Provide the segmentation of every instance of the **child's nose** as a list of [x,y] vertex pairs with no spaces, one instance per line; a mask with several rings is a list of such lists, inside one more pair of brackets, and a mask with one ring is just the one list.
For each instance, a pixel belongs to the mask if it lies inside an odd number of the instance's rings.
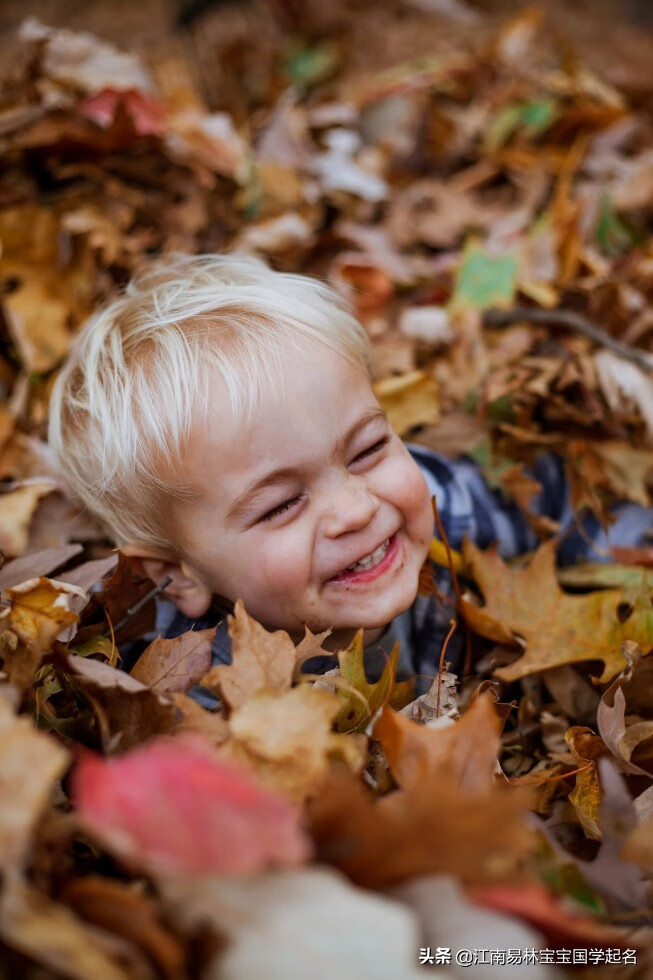
[[370,492],[364,480],[358,477],[349,474],[328,493],[328,499],[327,510],[323,526],[325,535],[329,537],[336,537],[344,533],[362,529],[370,523],[376,514],[380,506],[378,498]]

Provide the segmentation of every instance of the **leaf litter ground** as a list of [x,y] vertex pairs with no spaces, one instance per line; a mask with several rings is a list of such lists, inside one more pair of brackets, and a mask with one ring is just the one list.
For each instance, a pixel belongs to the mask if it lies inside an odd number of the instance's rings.
[[[458,976],[462,969],[418,960],[427,947],[542,949],[528,977],[565,975],[566,950],[581,950],[594,975],[647,976],[653,911],[653,743],[651,549],[615,548],[608,564],[554,568],[552,538],[559,526],[529,511],[540,486],[523,470],[546,448],[565,457],[575,510],[606,520],[613,499],[650,503],[653,449],[651,201],[653,197],[653,106],[644,58],[617,56],[624,36],[640,54],[647,42],[622,23],[601,25],[613,42],[597,75],[585,41],[532,9],[507,18],[454,0],[428,3],[260,5],[202,15],[216,47],[200,93],[176,42],[141,57],[100,39],[27,21],[20,28],[0,92],[2,345],[0,349],[0,508],[1,588],[0,780],[1,948],[7,976],[81,978],[379,977]],[[467,669],[461,683],[443,669],[422,697],[395,679],[396,653],[376,684],[365,677],[360,636],[319,680],[300,673],[326,637],[308,634],[297,648],[284,632],[268,634],[239,603],[231,620],[233,665],[210,669],[211,629],[149,644],[130,673],[119,669],[119,645],[145,636],[154,625],[153,583],[138,579],[92,521],[64,496],[45,441],[49,392],[78,327],[147,254],[163,250],[207,251],[233,247],[260,253],[277,268],[326,276],[353,303],[373,342],[376,391],[399,434],[449,455],[472,454],[491,485],[522,509],[542,543],[534,554],[509,564],[466,541],[461,554],[435,538],[420,587],[434,590],[432,564],[451,568],[456,588],[443,598],[467,640]],[[221,700],[217,711],[205,710],[186,693],[199,682]]]

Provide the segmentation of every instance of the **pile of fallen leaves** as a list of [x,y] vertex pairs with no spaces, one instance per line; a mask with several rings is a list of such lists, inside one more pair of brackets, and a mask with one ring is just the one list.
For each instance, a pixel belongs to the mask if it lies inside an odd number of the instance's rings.
[[[619,497],[649,504],[653,451],[653,238],[653,115],[641,90],[618,91],[551,40],[541,14],[528,11],[490,31],[482,15],[451,1],[445,42],[431,56],[376,71],[353,65],[346,36],[267,41],[268,103],[258,90],[251,113],[208,110],[174,48],[147,63],[96,38],[25,22],[16,41],[19,58],[0,89],[0,549],[0,620],[0,953],[7,977],[131,978],[333,977],[501,976],[511,966],[534,978],[608,965],[609,976],[646,976],[653,897],[653,614],[650,549],[615,548],[608,564],[555,569],[554,523],[529,514],[539,485],[523,471],[543,447],[565,456],[575,507],[605,521],[608,504]],[[395,681],[396,650],[376,684],[366,678],[360,636],[321,679],[300,672],[324,639],[308,633],[298,648],[284,632],[269,634],[238,604],[230,621],[233,665],[210,668],[211,629],[151,642],[129,673],[120,668],[120,647],[153,631],[156,592],[65,495],[45,443],[49,391],[79,325],[149,253],[237,248],[261,254],[279,268],[326,276],[351,300],[373,341],[376,390],[399,433],[452,456],[466,451],[483,466],[487,479],[526,513],[543,542],[535,554],[509,564],[467,542],[459,555],[435,541],[430,559],[453,568],[452,616],[466,632],[470,671],[461,683],[443,669],[424,696]],[[447,965],[446,950],[530,951],[530,958]],[[219,697],[220,708],[207,711],[186,694],[198,682]]]

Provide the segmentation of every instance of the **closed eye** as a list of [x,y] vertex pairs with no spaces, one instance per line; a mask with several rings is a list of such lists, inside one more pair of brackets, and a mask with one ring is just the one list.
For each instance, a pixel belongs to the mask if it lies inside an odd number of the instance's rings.
[[382,449],[390,441],[390,435],[386,434],[384,437],[357,455],[352,462],[354,462],[372,455]]
[[293,505],[301,500],[301,494],[284,502],[272,509],[260,518],[259,517],[259,522],[268,521],[288,511]]

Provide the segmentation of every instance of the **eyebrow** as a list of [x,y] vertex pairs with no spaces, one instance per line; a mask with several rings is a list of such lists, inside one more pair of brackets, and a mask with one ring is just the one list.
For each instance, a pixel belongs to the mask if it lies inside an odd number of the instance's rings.
[[[246,510],[254,496],[261,490],[268,486],[305,473],[306,467],[279,467],[272,470],[250,486],[241,494],[237,497],[227,515],[228,520],[242,515]],[[345,450],[356,434],[371,422],[377,419],[388,421],[386,413],[379,406],[367,412],[353,424],[345,434],[339,438],[334,448],[334,456],[338,455]]]

